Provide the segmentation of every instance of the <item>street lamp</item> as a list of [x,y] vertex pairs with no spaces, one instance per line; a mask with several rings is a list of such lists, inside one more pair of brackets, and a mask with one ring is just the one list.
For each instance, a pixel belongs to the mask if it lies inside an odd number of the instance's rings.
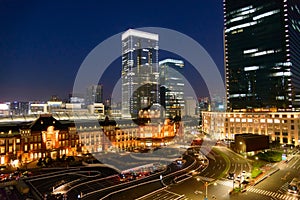
[[205,199],[207,199],[207,192],[208,182],[205,182]]
[[[208,194],[208,187],[209,183],[207,181],[203,182],[205,181],[201,180],[200,176],[199,178],[198,176],[197,181],[202,181],[200,182],[204,183],[205,189],[205,196],[204,200],[208,200],[208,196],[207,198]],[[216,184],[215,182],[214,184]]]

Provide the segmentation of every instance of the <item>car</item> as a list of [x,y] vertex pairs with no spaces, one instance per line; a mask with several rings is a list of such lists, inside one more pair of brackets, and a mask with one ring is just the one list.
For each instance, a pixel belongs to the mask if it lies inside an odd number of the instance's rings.
[[2,171],[6,170],[6,166],[0,166],[0,170]]
[[234,179],[237,181],[241,181],[241,175],[239,175]]
[[22,177],[27,177],[32,176],[32,172],[28,171],[26,171],[22,173],[21,176]]
[[235,174],[232,172],[230,172],[227,177],[227,179],[232,180],[234,179]]
[[120,182],[126,182],[127,180],[127,179],[125,175],[126,174],[119,174],[119,178]]

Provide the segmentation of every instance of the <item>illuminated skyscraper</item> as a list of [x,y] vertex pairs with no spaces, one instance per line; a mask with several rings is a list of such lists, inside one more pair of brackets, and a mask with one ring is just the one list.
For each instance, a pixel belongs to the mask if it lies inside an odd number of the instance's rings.
[[184,101],[184,84],[183,75],[181,74],[184,66],[184,62],[181,60],[170,59],[166,59],[159,62],[160,68],[160,84],[162,88],[161,91],[161,105],[164,107],[165,111],[164,113],[166,118],[174,118],[175,116],[179,116],[181,117],[185,102]]
[[130,29],[122,34],[122,116],[136,118],[138,115],[139,111],[147,107],[151,107],[154,103],[158,103],[159,99],[158,80],[159,76],[158,69],[158,35],[156,34],[141,31],[132,29]]
[[227,110],[231,111],[240,110],[257,110],[300,111],[300,10],[300,0],[294,0],[224,0],[224,20],[225,60],[225,69],[227,96]]
[[92,85],[87,88],[86,103],[86,105],[90,105],[94,103],[103,103],[103,85]]

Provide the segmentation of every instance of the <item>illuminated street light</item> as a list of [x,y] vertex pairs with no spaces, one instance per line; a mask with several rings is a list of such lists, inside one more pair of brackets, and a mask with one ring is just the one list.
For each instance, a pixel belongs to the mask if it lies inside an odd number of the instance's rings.
[[207,199],[207,194],[208,182],[205,182],[205,189],[206,187],[205,194],[205,199]]
[[[203,181],[200,177],[196,177],[198,178],[195,180],[200,181],[203,183],[204,183],[204,184],[205,188],[205,195],[204,200],[208,200],[208,186],[211,184],[206,181],[204,182],[204,179]],[[213,183],[216,187],[217,183],[216,182]]]

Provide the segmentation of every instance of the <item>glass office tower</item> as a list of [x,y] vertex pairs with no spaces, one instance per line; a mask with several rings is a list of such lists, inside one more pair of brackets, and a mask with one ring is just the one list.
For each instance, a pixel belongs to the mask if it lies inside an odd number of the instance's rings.
[[224,0],[224,28],[225,68],[227,99],[227,111],[253,111],[258,110],[295,111],[299,111],[300,107],[300,10],[300,1],[296,0]]
[[173,118],[176,116],[180,116],[181,118],[182,113],[183,108],[184,110],[184,81],[183,76],[181,73],[183,72],[184,62],[181,60],[170,59],[166,59],[159,62],[160,70],[160,75],[161,95],[160,93],[161,100],[161,104],[164,108],[165,109],[163,114],[162,117],[169,118]]
[[86,97],[86,105],[90,105],[94,103],[103,103],[103,85],[92,85],[87,88]]
[[136,118],[140,110],[150,107],[155,103],[159,103],[159,92],[158,83],[159,79],[158,64],[158,35],[156,34],[141,31],[132,29],[130,29],[122,34],[122,116],[125,118]]

